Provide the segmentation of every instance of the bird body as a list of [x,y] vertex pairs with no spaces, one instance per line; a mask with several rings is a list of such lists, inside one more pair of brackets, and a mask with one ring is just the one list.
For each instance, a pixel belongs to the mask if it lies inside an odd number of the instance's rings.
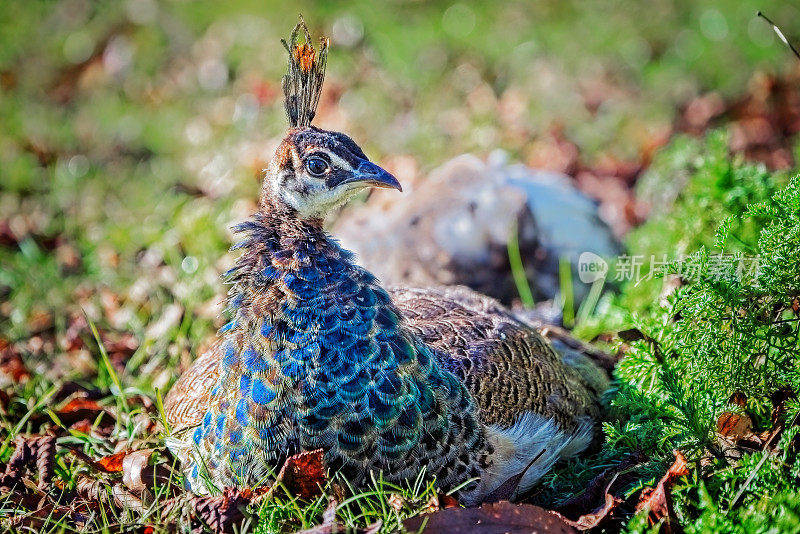
[[365,187],[401,187],[393,176],[369,161],[349,136],[312,127],[313,109],[294,109],[319,99],[303,91],[320,89],[321,78],[306,86],[302,75],[323,72],[306,42],[289,54],[297,80],[285,86],[291,127],[266,172],[259,213],[236,229],[244,238],[235,248],[244,251],[229,274],[228,322],[220,331],[218,340],[175,384],[164,403],[171,430],[168,444],[182,462],[188,487],[198,494],[229,486],[255,486],[272,478],[288,455],[323,448],[327,464],[357,486],[379,471],[389,481],[413,480],[423,470],[445,489],[461,485],[460,498],[474,505],[508,479],[523,474],[519,490],[527,489],[560,458],[581,450],[589,443],[598,411],[598,392],[591,389],[576,370],[566,365],[537,332],[517,320],[497,302],[465,289],[386,289],[323,229],[323,216]]

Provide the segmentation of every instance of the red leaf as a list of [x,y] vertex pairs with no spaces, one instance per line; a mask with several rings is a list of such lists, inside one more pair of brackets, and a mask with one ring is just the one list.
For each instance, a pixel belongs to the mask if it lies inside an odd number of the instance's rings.
[[288,492],[303,499],[310,499],[321,494],[327,479],[322,449],[306,452],[289,457],[284,464],[277,478],[281,482]]
[[440,507],[442,509],[456,508],[459,507],[459,503],[457,499],[450,495],[444,494],[439,495]]
[[130,451],[123,451],[101,458],[96,461],[96,465],[103,471],[108,473],[121,472],[123,471],[123,461]]
[[57,411],[58,416],[86,410],[93,411],[99,414],[103,409],[95,400],[79,397],[73,399]]
[[70,425],[86,419],[94,421],[100,415],[105,413],[105,410],[94,400],[84,397],[75,397],[70,400],[62,407],[55,412],[63,425]]

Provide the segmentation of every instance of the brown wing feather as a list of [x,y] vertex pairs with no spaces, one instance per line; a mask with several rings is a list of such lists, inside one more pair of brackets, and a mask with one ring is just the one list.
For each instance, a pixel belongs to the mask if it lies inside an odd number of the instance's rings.
[[165,414],[173,435],[200,424],[207,409],[208,400],[212,389],[216,383],[219,373],[219,364],[222,358],[220,341],[216,341],[183,373],[167,394],[164,405]]
[[578,372],[565,364],[538,332],[518,320],[497,301],[463,287],[443,287],[420,289],[396,288],[389,290],[392,297],[407,319],[412,330],[437,351],[441,364],[461,379],[478,403],[484,423],[511,427],[522,413],[530,411],[555,420],[564,428],[573,428],[578,417],[585,416],[595,417],[599,412],[598,392],[590,390]]

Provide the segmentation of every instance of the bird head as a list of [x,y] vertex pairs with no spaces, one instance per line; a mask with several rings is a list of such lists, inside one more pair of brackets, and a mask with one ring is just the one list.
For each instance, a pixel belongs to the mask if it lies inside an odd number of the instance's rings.
[[368,160],[361,148],[346,134],[320,129],[311,125],[322,89],[327,56],[328,40],[322,38],[318,52],[313,46],[309,32],[301,16],[288,42],[282,41],[288,53],[288,69],[282,84],[290,130],[279,146],[268,170],[264,188],[271,197],[291,207],[303,218],[321,218],[363,189],[371,187],[393,188],[402,191],[400,184],[391,174]]
[[267,174],[267,186],[271,195],[292,208],[303,218],[321,218],[364,189],[374,187],[402,190],[401,185],[394,176],[369,160],[358,145],[347,135],[337,132],[323,130],[312,126],[291,128],[277,150]]

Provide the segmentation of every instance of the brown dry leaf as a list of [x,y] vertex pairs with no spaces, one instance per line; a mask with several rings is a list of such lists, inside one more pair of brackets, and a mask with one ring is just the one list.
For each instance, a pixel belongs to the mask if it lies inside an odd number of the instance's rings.
[[26,382],[31,376],[20,355],[16,348],[3,338],[0,338],[0,376],[0,386],[5,383],[16,384],[22,382]]
[[36,459],[36,465],[39,481],[37,488],[41,491],[47,491],[51,486],[51,481],[55,473],[56,453],[56,438],[53,436],[41,436],[34,439],[31,444],[31,451]]
[[405,499],[400,495],[395,493],[391,493],[388,499],[388,503],[390,507],[399,513],[405,505]]
[[166,464],[149,465],[150,459],[157,449],[126,450],[95,460],[78,449],[71,448],[70,451],[81,460],[96,470],[107,474],[121,473],[124,489],[138,495],[157,486],[169,484],[171,480],[171,470]]
[[141,514],[144,513],[145,509],[141,499],[134,495],[125,488],[124,488],[122,484],[115,484],[112,488],[112,494],[115,504],[120,508],[124,510],[133,510]]
[[723,123],[727,124],[731,132],[729,144],[733,152],[744,152],[746,158],[762,162],[772,169],[790,168],[794,165],[792,139],[800,130],[800,94],[797,73],[792,73],[782,78],[759,73],[754,76],[747,94],[737,100],[725,101],[718,93],[711,93],[697,98],[688,104],[676,123],[676,130],[700,135],[707,129],[717,127]]
[[30,334],[39,334],[49,330],[53,327],[54,319],[52,312],[39,308],[33,310],[28,318],[26,326]]
[[636,451],[625,458],[616,466],[609,467],[592,479],[584,491],[562,503],[556,511],[568,518],[578,521],[581,516],[594,513],[605,505],[608,499],[607,494],[611,492],[613,486],[619,487],[626,485],[634,477],[626,471],[646,461],[647,457],[640,451]]
[[65,518],[70,516],[72,512],[71,507],[63,506],[58,506],[53,503],[45,503],[35,510],[28,513],[13,516],[8,519],[8,525],[13,531],[20,530],[29,530],[41,528],[45,523],[52,524]]
[[56,413],[61,416],[81,411],[88,411],[92,412],[96,415],[103,411],[103,408],[98,404],[96,400],[83,397],[75,397],[65,404],[62,408],[58,409]]
[[424,509],[424,513],[430,514],[435,512],[440,509],[440,504],[438,496],[434,492],[429,498],[427,503]]
[[314,451],[305,452],[289,457],[284,464],[279,473],[277,479],[288,492],[303,499],[310,499],[321,494],[327,480],[322,448]]
[[156,449],[144,449],[131,452],[124,457],[123,462],[123,482],[128,489],[136,493],[141,493],[160,485],[169,484],[170,480],[171,471],[169,467],[163,464],[149,465],[149,461]]
[[554,533],[576,533],[577,531],[556,514],[540,507],[528,504],[514,504],[506,501],[495,503],[488,503],[476,508],[450,508],[432,514],[410,518],[403,523],[404,527],[411,532],[418,532],[425,524],[424,533],[429,534],[472,534],[505,533],[509,534]]
[[743,409],[746,407],[747,400],[747,396],[743,392],[737,391],[730,396],[728,400],[728,404],[738,406]]
[[671,489],[679,477],[689,474],[686,460],[683,454],[675,450],[675,461],[654,489],[648,488],[643,491],[636,509],[636,513],[647,509],[649,525],[654,525],[664,520],[663,527],[660,532],[667,534],[675,532],[681,532],[681,528],[675,518],[671,495]]
[[581,517],[574,521],[561,516],[566,523],[581,531],[590,530],[600,525],[611,517],[616,508],[625,501],[607,493],[605,493],[605,503],[590,513],[582,515]]
[[6,466],[5,472],[0,479],[0,487],[5,494],[18,483],[25,472],[32,456],[30,446],[24,436],[17,436],[14,441],[15,447],[14,451]]
[[[213,532],[218,533],[233,531],[233,526],[241,522],[245,517],[244,512],[252,497],[252,492],[248,490],[241,491],[235,488],[225,488],[222,496],[212,496],[208,497],[192,496],[187,501],[193,510],[196,519]],[[166,520],[177,510],[187,503],[185,496],[181,496],[165,501],[161,513],[161,517]]]
[[92,422],[88,419],[84,419],[69,426],[69,429],[78,432],[88,435],[90,435],[92,431],[93,426]]
[[56,260],[58,263],[62,274],[65,275],[76,274],[80,272],[82,265],[82,258],[78,248],[62,239],[60,239],[55,251]]
[[68,352],[75,351],[84,348],[85,344],[81,335],[88,334],[89,330],[88,324],[85,317],[81,314],[72,314],[67,321],[68,326],[61,340],[62,347]]
[[[25,487],[31,487],[23,477],[26,472],[35,470],[38,476],[39,483],[36,487],[37,492],[45,492],[49,490],[52,484],[51,480],[55,472],[56,438],[52,436],[37,436],[27,437],[19,435],[14,441],[15,449],[0,480],[0,486],[5,494],[20,483],[25,483]],[[17,488],[15,492],[24,492],[23,488]]]
[[75,493],[76,492],[78,496],[91,501],[101,501],[105,495],[105,488],[104,481],[100,479],[83,476],[76,481]]
[[11,399],[9,395],[4,391],[0,389],[0,415],[4,416],[8,414],[8,407]]
[[717,420],[717,432],[724,437],[736,441],[748,438],[753,435],[753,424],[751,419],[747,414],[737,413],[726,411],[721,414]]

